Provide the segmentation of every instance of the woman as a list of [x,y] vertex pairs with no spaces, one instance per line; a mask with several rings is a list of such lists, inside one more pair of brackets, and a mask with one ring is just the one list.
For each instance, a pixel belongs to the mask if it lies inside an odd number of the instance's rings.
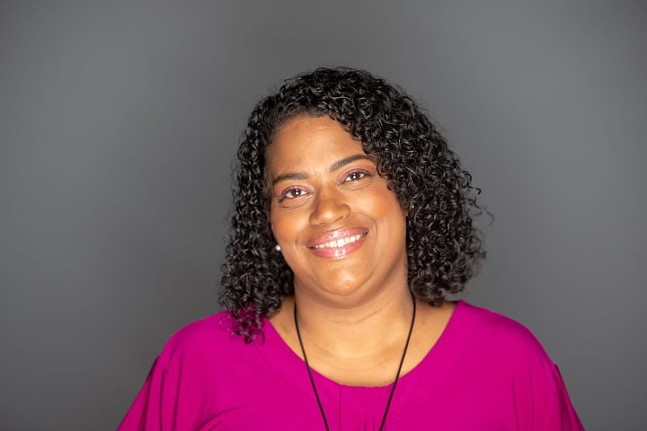
[[479,212],[470,178],[429,119],[404,92],[362,70],[322,68],[287,81],[277,93],[262,100],[252,113],[238,153],[239,163],[230,241],[223,270],[222,304],[228,310],[186,326],[171,338],[156,361],[145,384],[119,428],[123,430],[257,430],[582,430],[557,369],[529,330],[510,319],[463,302],[448,302],[445,295],[461,292],[484,253],[472,219]]

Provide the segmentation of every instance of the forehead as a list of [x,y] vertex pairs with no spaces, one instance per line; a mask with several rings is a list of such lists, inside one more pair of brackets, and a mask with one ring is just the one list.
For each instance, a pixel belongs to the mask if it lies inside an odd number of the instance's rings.
[[328,116],[315,117],[309,116],[299,116],[288,121],[277,130],[267,150],[267,157],[268,169],[271,173],[284,168],[304,167],[322,165],[326,166],[342,158],[357,154],[365,154],[361,142],[355,138],[338,122]]

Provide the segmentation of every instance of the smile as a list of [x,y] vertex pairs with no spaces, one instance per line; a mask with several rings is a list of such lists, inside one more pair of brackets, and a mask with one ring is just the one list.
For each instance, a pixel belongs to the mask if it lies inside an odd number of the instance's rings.
[[348,244],[353,243],[359,240],[367,234],[365,233],[359,234],[349,237],[339,239],[335,240],[322,244],[317,245],[309,247],[314,249],[335,248],[340,248]]
[[340,259],[358,249],[364,242],[365,237],[368,235],[368,230],[361,228],[345,228],[326,233],[312,240],[305,245],[314,255],[322,258],[335,259]]

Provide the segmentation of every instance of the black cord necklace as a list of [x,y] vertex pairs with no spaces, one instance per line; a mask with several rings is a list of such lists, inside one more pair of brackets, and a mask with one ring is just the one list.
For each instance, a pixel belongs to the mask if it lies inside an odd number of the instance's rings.
[[[411,323],[400,362],[398,368],[396,376],[389,396],[386,405],[379,430],[379,431],[383,431],[388,413],[400,375],[403,364],[405,358],[415,322],[416,312],[416,304],[415,297],[412,296],[413,307]],[[297,307],[295,301],[294,308],[294,321],[298,339],[312,388],[320,410],[326,431],[330,430],[323,406],[316,387],[312,373],[303,344],[299,327],[297,315]]]

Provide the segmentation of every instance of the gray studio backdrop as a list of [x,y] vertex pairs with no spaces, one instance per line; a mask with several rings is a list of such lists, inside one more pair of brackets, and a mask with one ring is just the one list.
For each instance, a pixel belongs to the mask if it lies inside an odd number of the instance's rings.
[[182,325],[217,310],[217,289],[230,201],[230,164],[251,106],[284,78],[319,65],[347,65],[366,68],[401,85],[426,106],[483,190],[482,201],[496,215],[493,225],[484,227],[490,257],[469,287],[468,300],[511,316],[531,327],[561,369],[575,406],[589,430],[644,430],[647,417],[645,306],[646,231],[641,215],[645,214],[645,125],[647,118],[647,18],[645,2],[534,1],[315,2],[142,2],[22,1],[0,3],[0,430],[114,430],[144,380],[151,363],[169,335]]

